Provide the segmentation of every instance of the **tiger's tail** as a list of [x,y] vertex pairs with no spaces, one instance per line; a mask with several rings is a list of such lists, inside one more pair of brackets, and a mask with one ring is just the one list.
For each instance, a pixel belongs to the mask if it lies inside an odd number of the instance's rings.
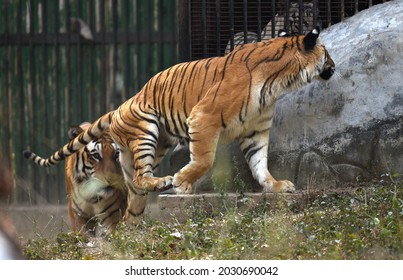
[[93,140],[98,138],[103,135],[104,130],[108,128],[111,122],[114,111],[111,111],[101,117],[97,120],[90,126],[52,155],[46,159],[39,156],[32,152],[28,151],[23,152],[24,157],[43,167],[49,167],[57,164],[64,160],[67,157],[73,154],[79,150]]

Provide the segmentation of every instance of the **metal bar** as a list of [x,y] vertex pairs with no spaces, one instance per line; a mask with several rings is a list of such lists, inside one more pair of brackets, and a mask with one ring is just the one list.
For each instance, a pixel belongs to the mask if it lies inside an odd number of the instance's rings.
[[[39,112],[40,116],[43,112],[44,107],[41,107],[42,102],[38,99],[38,95],[40,95],[37,91],[36,77],[35,73],[36,59],[35,47],[32,41],[33,35],[35,31],[34,26],[35,23],[34,18],[34,1],[32,0],[29,3],[29,34],[31,41],[29,45],[29,83],[30,95],[32,99],[32,105],[33,109],[32,112]],[[35,202],[35,195],[37,191],[44,191],[43,184],[43,180],[46,180],[46,178],[40,178],[40,174],[38,170],[34,168],[33,173],[31,178],[32,186],[35,191],[33,195],[33,199]],[[30,136],[30,141],[33,145],[33,149],[39,153],[43,152],[43,142],[38,141],[36,134],[32,132]],[[35,115],[30,115],[35,131],[42,135],[43,130],[42,127],[44,122],[39,122],[39,118]],[[19,110],[23,110],[24,106],[22,105]],[[20,82],[20,86],[24,85]],[[37,181],[40,180],[40,183]]]
[[[45,140],[42,144],[44,151],[47,148],[53,148],[53,146],[48,144],[53,143],[51,140],[53,135],[50,130],[52,130],[54,125],[55,124],[51,125],[48,123],[54,119],[51,113],[52,104],[51,106],[51,98],[47,90],[47,85],[48,75],[46,47],[44,43],[46,37],[47,29],[46,19],[47,15],[47,4],[46,0],[43,0],[41,7],[41,18],[37,19],[41,21],[42,30],[39,31],[43,33],[43,41],[40,47],[41,59],[42,63],[40,63],[41,67],[40,82],[40,86],[42,87],[41,94],[43,101],[42,105],[44,105],[44,113],[42,117],[44,117],[43,128],[44,134],[47,140],[49,140],[47,144]],[[45,195],[47,199],[51,199],[51,195],[57,188],[46,188],[46,184],[40,184],[40,194]],[[46,180],[52,185],[55,183],[52,176],[47,176]]]
[[261,0],[258,0],[257,3],[257,41],[261,41],[262,25],[262,14],[261,10],[262,10],[261,4]]
[[248,5],[247,0],[243,0],[243,32],[244,34],[243,38],[245,45],[248,41]]
[[332,22],[331,24],[331,2],[329,1],[327,1],[327,27],[331,26]]
[[65,57],[66,67],[66,72],[67,90],[65,93],[65,106],[66,110],[65,114],[66,116],[65,118],[68,125],[72,124],[68,108],[71,108],[71,103],[70,99],[72,90],[72,85],[71,87],[72,82],[71,75],[71,62],[70,64],[71,56],[71,52],[70,41],[71,37],[70,32],[70,2],[66,0],[65,5],[65,17],[66,35],[67,37]]
[[201,19],[202,37],[202,57],[207,57],[207,38],[206,21],[207,21],[206,14],[206,0],[202,0],[202,9],[201,14],[202,12]]
[[100,22],[101,44],[101,83],[102,98],[100,98],[101,108],[102,113],[107,111],[107,104],[109,104],[108,93],[107,95],[106,86],[106,60],[105,39],[105,5],[104,0],[100,0]]
[[220,56],[221,55],[220,51],[221,45],[221,14],[220,7],[221,5],[220,0],[216,0],[215,12],[216,22],[216,56]]
[[[76,69],[77,73],[76,78],[76,95],[74,95],[76,98],[76,104],[77,110],[78,122],[76,120],[76,123],[81,123],[83,119],[83,110],[86,110],[83,105],[83,98],[84,100],[82,93],[82,79],[83,71],[82,66],[83,68],[82,57],[82,48],[81,43],[82,39],[80,35],[78,37],[76,49]],[[82,20],[82,0],[77,1],[77,10],[78,18]],[[81,26],[77,27],[79,28],[78,33],[80,34],[81,30]]]
[[182,62],[191,60],[191,31],[190,33],[191,27],[190,20],[191,16],[190,11],[190,0],[179,0],[178,23],[179,34],[181,34],[178,40],[179,56],[179,60]]
[[162,13],[163,5],[162,0],[158,0],[157,5],[157,24],[158,28],[157,28],[160,34],[160,42],[157,46],[158,50],[158,71],[163,70],[163,50],[164,46],[162,43],[164,35],[163,31],[162,33],[163,28],[162,19]]
[[303,34],[304,30],[303,29],[303,17],[304,19],[303,10],[303,1],[301,0],[298,1],[299,5],[298,10],[299,14],[298,21],[298,26],[299,34]]
[[[62,138],[61,133],[65,130],[61,129],[66,126],[63,122],[60,110],[63,105],[61,100],[60,77],[60,63],[59,61],[60,49],[58,41],[58,38],[60,30],[59,1],[55,1],[55,5],[54,22],[54,26],[56,34],[56,39],[54,42],[53,50],[54,52],[54,68],[55,66],[54,73],[55,77],[54,82],[56,109],[55,110],[55,117],[61,124],[60,126],[56,126],[58,130],[56,134],[56,144],[61,146]],[[58,196],[58,200],[65,204],[65,192],[59,187]],[[57,172],[58,183],[63,179],[64,173],[62,175],[62,169],[58,167]]]
[[275,0],[273,0],[271,3],[271,33],[272,33],[271,36],[273,39],[275,36],[275,28],[276,22],[275,24],[276,11],[275,13],[276,9],[276,4]]
[[[3,147],[3,158],[7,163],[11,163],[12,153],[12,139],[11,135],[12,127],[12,95],[11,84],[12,78],[11,79],[10,55],[10,51],[11,47],[7,46],[6,49],[6,53],[4,63],[6,73],[5,82],[4,103],[3,103],[5,111],[4,112],[7,119],[4,123],[4,132],[5,138],[3,143],[2,141]],[[6,1],[3,7],[2,14],[4,15],[3,20],[4,18],[4,30],[5,34],[9,34],[9,1]]]
[[147,42],[145,48],[146,56],[146,71],[144,77],[144,81],[142,81],[142,84],[145,84],[147,79],[148,79],[148,75],[150,70],[152,71],[152,51],[154,46],[152,45],[151,40],[151,20],[153,17],[152,3],[151,1],[147,1],[147,15],[145,19],[145,28],[147,36]]
[[112,2],[112,13],[113,31],[114,35],[112,49],[112,59],[113,63],[112,72],[113,70],[112,77],[112,103],[113,108],[116,108],[117,104],[120,104],[120,100],[118,100],[118,96],[116,86],[117,65],[117,35],[118,23],[117,6],[117,2],[118,1],[114,0]]
[[344,18],[345,5],[344,0],[340,0],[340,17],[342,21]]
[[230,50],[233,50],[234,48],[234,37],[235,33],[234,26],[234,4],[233,0],[230,0],[229,3],[229,16],[230,26],[229,30],[230,36]]
[[[285,3],[284,21],[286,31],[289,33],[291,32],[290,27],[290,19],[289,21],[290,16],[289,12],[290,6],[290,1],[288,0],[286,0]],[[274,38],[276,36],[279,30],[275,30]]]
[[131,78],[130,75],[131,66],[130,61],[131,61],[130,54],[129,33],[130,26],[129,25],[129,20],[130,16],[129,9],[129,0],[125,0],[124,7],[124,14],[125,22],[124,20],[125,30],[124,44],[125,48],[125,57],[124,62],[125,60],[124,66],[125,64],[125,77],[124,81],[125,85],[125,99],[128,99],[130,94],[130,82],[129,82]]
[[[88,110],[89,120],[92,121],[95,119],[98,111],[98,106],[99,108],[98,102],[95,102],[95,100],[99,100],[96,97],[94,101],[94,97],[97,93],[97,92],[94,87],[95,87],[94,84],[95,80],[94,75],[95,71],[94,70],[96,64],[96,60],[92,58],[94,58],[94,48],[95,44],[92,44],[88,49],[88,56],[90,60],[88,64],[89,78],[89,87],[88,102],[90,105],[88,106]],[[88,16],[88,20],[89,26],[91,26],[93,31],[94,29],[95,31],[94,14],[94,10],[93,1],[87,1]]]
[[[140,47],[141,46],[137,45],[136,52],[137,53],[134,67],[136,68],[135,71],[136,78],[135,79],[136,83],[136,87],[135,91],[138,91],[140,88],[141,87],[140,82],[140,71],[139,72],[140,59],[139,54],[140,56]],[[136,32],[137,38],[139,41],[140,21],[139,2],[140,1],[135,1],[136,9],[136,14],[135,19],[136,17],[136,24],[135,22],[136,28]],[[142,69],[140,70],[142,71],[144,70]]]
[[[172,32],[170,30],[175,30],[175,21],[171,21],[167,16],[165,22],[170,23],[166,25],[169,26],[169,30],[165,30],[165,34],[164,38],[167,40],[169,48],[167,49],[167,53],[170,53],[170,55],[166,55],[167,59],[167,65],[171,66],[177,62],[174,54],[176,54],[176,47],[175,43],[178,42],[179,50],[181,49],[181,45],[180,40],[176,31]],[[181,27],[181,14],[184,9],[189,10],[188,4],[183,7],[179,6],[173,5],[168,4],[167,11],[168,15],[174,16],[178,16],[178,27],[179,31]],[[181,35],[181,37],[186,37],[188,48],[187,52],[190,53],[190,41],[191,39],[189,33],[179,32]],[[189,19],[191,14],[187,13],[187,19]],[[188,31],[189,29],[189,21],[187,24]],[[166,3],[170,3],[170,1],[166,0]],[[179,58],[180,56],[181,51],[179,51]],[[179,0],[180,3],[183,0]],[[186,46],[186,40],[185,43]]]
[[[169,55],[170,60],[169,65],[172,65],[176,63],[177,62],[176,58],[176,51],[177,47],[176,46],[176,42],[178,42],[178,35],[179,33],[175,30],[177,30],[175,27],[175,22],[172,22],[170,26],[170,29],[174,31],[173,32],[171,31],[167,32],[168,42],[170,42],[170,49],[175,55]],[[168,9],[169,14],[176,16],[177,7],[173,5],[167,5],[169,6]],[[188,5],[189,14],[190,16],[190,5]],[[191,41],[191,39],[189,35],[188,39],[190,43]]]
[[[317,6],[318,8],[318,0],[313,0],[313,20],[314,26],[315,28],[318,24],[318,18],[319,16],[317,12],[318,11]],[[320,26],[321,28],[323,27],[321,26]]]
[[[19,41],[17,44],[17,53],[16,57],[17,61],[17,81],[18,79],[17,97],[16,99],[18,103],[15,107],[17,111],[15,115],[15,122],[13,140],[14,148],[20,149],[22,146],[22,137],[24,129],[23,127],[24,113],[24,104],[25,106],[23,88],[24,84],[22,59],[22,45]],[[22,34],[22,11],[23,7],[22,0],[18,1],[17,16],[17,34]],[[15,157],[15,162],[16,174],[23,174],[23,165],[19,157]],[[20,199],[23,200],[27,199],[26,193],[20,193]]]

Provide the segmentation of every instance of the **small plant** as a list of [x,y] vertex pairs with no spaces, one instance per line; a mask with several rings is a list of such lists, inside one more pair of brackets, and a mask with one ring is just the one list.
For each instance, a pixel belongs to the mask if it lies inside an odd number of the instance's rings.
[[48,239],[42,238],[34,239],[30,240],[25,244],[24,248],[24,252],[25,258],[30,259],[67,259],[82,259],[84,255],[83,253],[85,245],[85,241],[84,237],[80,234],[74,233],[68,233],[60,232],[54,241]]

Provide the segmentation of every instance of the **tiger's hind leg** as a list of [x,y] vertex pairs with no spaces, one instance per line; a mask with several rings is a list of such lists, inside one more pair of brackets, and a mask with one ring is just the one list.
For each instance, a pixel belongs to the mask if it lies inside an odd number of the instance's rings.
[[216,150],[221,130],[221,124],[217,122],[213,114],[204,114],[200,107],[198,108],[194,108],[190,116],[187,121],[189,138],[190,162],[174,175],[173,184],[176,193],[192,193],[192,184],[207,172],[212,166],[214,162]]
[[258,130],[252,131],[248,136],[244,137],[239,141],[241,149],[250,168],[252,172],[253,176],[259,183],[263,188],[264,192],[295,192],[294,184],[287,180],[279,181],[275,180],[268,170],[267,163],[267,158],[269,139],[269,132],[271,125],[270,121],[267,128],[261,128]]

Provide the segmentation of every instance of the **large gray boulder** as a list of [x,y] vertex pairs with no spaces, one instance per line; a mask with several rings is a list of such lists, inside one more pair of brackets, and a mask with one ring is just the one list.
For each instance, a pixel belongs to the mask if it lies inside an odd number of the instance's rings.
[[288,94],[279,99],[276,105],[276,116],[271,138],[269,160],[270,168],[275,175],[293,179],[300,188],[320,186],[337,186],[343,183],[377,178],[384,173],[403,173],[403,9],[403,1],[394,1],[375,6],[325,30],[321,35],[322,39],[336,64],[337,74],[326,84],[318,82],[309,85],[296,94]]
[[[322,31],[321,37],[336,64],[336,74],[326,83],[315,81],[298,92],[284,95],[277,102],[274,123],[271,133],[269,152],[269,170],[277,179],[289,179],[295,183],[298,189],[325,187],[330,188],[352,183],[372,180],[385,173],[403,173],[403,10],[403,1],[394,1],[377,5]],[[259,190],[237,146],[233,142],[229,149],[220,145],[215,166],[209,173],[196,183],[200,190],[206,190],[213,185],[217,188],[236,185],[247,190]],[[173,173],[188,161],[188,155],[185,153],[172,155]]]

